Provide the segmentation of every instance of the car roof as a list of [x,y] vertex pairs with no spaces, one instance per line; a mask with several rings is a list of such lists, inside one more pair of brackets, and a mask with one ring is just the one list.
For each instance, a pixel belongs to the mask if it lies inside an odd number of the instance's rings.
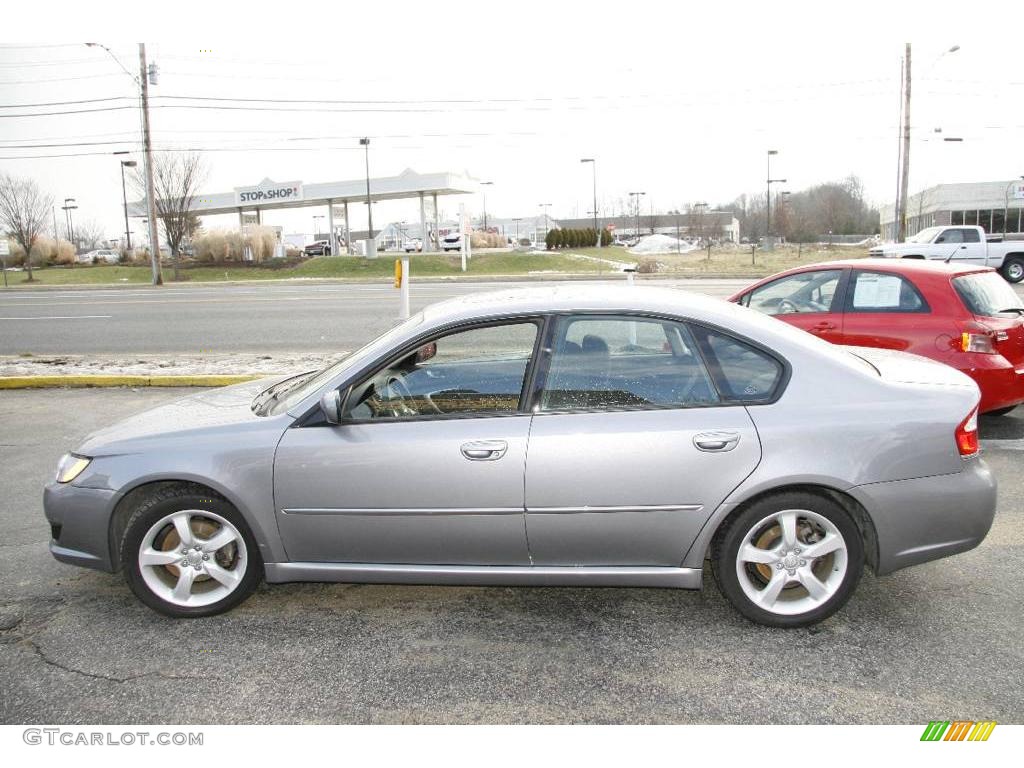
[[952,276],[974,272],[993,271],[990,267],[923,259],[851,258],[841,260],[821,262],[805,265],[787,270],[771,277],[810,269],[829,268],[859,268],[910,274],[948,275]]

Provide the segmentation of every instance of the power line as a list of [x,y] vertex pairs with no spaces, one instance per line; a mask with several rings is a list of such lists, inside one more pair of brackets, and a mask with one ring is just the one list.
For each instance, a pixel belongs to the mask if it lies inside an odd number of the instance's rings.
[[116,96],[114,97],[107,97],[81,100],[41,103],[13,104],[0,104],[0,108],[6,109],[60,106],[95,103],[111,101],[120,101],[132,99],[134,97],[122,96]]

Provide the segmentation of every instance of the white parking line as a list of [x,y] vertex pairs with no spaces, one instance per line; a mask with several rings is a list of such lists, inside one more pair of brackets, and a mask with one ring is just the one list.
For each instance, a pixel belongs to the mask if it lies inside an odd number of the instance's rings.
[[0,321],[9,320],[21,321],[24,320],[55,320],[88,319],[109,319],[114,316],[108,315],[81,315],[79,316],[43,316],[21,317],[0,317]]

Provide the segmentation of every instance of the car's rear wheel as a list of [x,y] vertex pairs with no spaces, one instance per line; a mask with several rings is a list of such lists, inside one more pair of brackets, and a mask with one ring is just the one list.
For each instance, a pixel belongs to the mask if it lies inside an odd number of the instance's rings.
[[256,587],[262,574],[262,563],[255,540],[240,514],[224,499],[202,493],[190,486],[169,488],[148,498],[131,515],[122,540],[121,558],[129,586],[139,599],[154,610],[173,617],[197,617],[214,615],[226,611],[242,602]]
[[1017,257],[1010,257],[1004,263],[1000,271],[1004,278],[1011,283],[1018,283],[1024,280],[1024,259]]
[[787,492],[765,498],[749,506],[733,518],[717,536],[712,558],[712,565],[719,588],[739,612],[754,622],[774,627],[799,627],[819,622],[836,612],[849,598],[862,575],[864,559],[863,542],[857,526],[847,511],[825,496],[803,492]]

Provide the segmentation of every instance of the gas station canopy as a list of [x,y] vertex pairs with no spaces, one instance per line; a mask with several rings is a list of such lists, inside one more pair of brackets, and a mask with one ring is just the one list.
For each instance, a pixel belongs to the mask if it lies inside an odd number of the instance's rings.
[[[196,194],[191,209],[198,215],[230,214],[242,212],[319,206],[367,201],[367,179],[304,184],[300,181],[276,182],[268,178],[253,186],[236,188],[229,192]],[[369,198],[373,201],[405,199],[445,195],[470,194],[478,191],[478,182],[463,175],[448,173],[417,174],[411,170],[406,170],[398,176],[369,179]],[[147,216],[145,201],[137,201],[129,205],[130,214],[139,217]]]

